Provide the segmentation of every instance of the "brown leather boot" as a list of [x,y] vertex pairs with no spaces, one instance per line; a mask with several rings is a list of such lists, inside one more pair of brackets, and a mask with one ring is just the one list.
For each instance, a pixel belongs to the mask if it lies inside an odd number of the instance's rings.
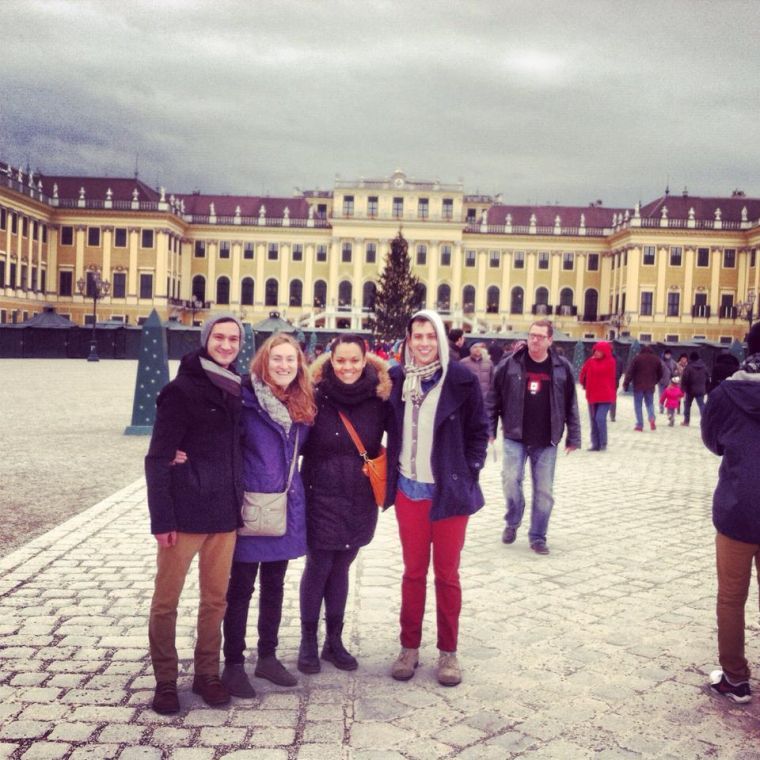
[[154,696],[152,704],[152,709],[159,714],[165,715],[177,713],[180,709],[180,705],[178,697],[176,681],[161,681],[156,684]]
[[230,702],[230,692],[221,681],[218,675],[208,675],[196,674],[193,681],[192,689],[193,693],[200,695],[205,702],[211,707],[225,705]]

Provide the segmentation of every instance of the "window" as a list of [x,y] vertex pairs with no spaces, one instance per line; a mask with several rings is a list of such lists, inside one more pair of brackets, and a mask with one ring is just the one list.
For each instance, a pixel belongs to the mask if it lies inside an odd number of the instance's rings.
[[69,270],[61,270],[59,273],[59,295],[64,296],[72,296],[73,282],[73,271]]
[[498,286],[491,286],[487,289],[486,302],[486,312],[490,314],[495,314],[499,312],[500,296],[500,292]]
[[45,268],[40,271],[40,288],[41,292],[46,293],[46,275],[47,273]]
[[16,288],[17,284],[17,266],[16,262],[11,261],[9,270],[10,278],[8,285],[12,288]]
[[278,284],[277,279],[271,278],[266,281],[265,288],[265,306],[277,306],[278,302]]
[[538,269],[545,270],[549,270],[549,252],[538,252]]
[[327,261],[327,246],[325,245],[321,244],[317,245],[316,252],[316,262],[323,263]]
[[252,242],[246,242],[244,245],[243,259],[248,260],[254,260],[254,246]]
[[516,269],[525,269],[525,252],[521,251],[515,251],[513,258],[513,267]]
[[149,299],[153,297],[153,277],[152,273],[141,273],[139,279],[139,297],[143,299]]
[[22,236],[24,237],[28,237],[29,227],[28,221],[29,221],[27,217],[22,217]]
[[150,229],[143,229],[141,233],[141,247],[145,249],[152,249],[154,246],[154,231]]
[[338,311],[350,311],[352,304],[352,285],[348,280],[344,280],[339,283],[338,290]]
[[0,288],[4,288],[6,286],[5,277],[6,267],[6,263],[5,259],[0,259]]
[[377,217],[378,213],[378,196],[369,196],[368,198],[367,211],[368,217],[373,218]]
[[317,210],[316,214],[317,218],[322,219],[327,219],[327,204],[317,204]]
[[38,240],[39,230],[38,222],[35,220],[33,223],[32,231],[32,236],[34,240]]
[[549,292],[547,288],[543,287],[538,287],[535,294],[536,314],[549,313]]
[[589,253],[587,257],[587,271],[599,271],[599,253]]
[[465,254],[465,267],[475,267],[476,263],[476,251],[472,250],[467,250]]
[[418,198],[418,219],[428,219],[429,215],[429,198]]
[[414,311],[426,308],[427,290],[426,285],[418,281],[414,288],[414,294],[412,306]]
[[367,243],[365,250],[365,259],[366,263],[372,264],[376,263],[377,253],[377,248],[375,243]]
[[[573,292],[571,288],[564,288],[560,290],[559,299],[559,303],[560,307],[573,307]],[[560,312],[565,314],[570,312]]]
[[648,245],[643,247],[643,265],[649,266],[653,266],[655,263],[655,255],[656,251],[655,246]]
[[341,261],[344,263],[351,263],[352,259],[352,244],[349,242],[345,242],[342,244],[341,257]]
[[354,195],[347,195],[343,197],[343,216],[348,217],[352,217],[354,214]]
[[583,321],[596,321],[598,308],[598,291],[592,288],[585,291],[584,302]]
[[115,228],[114,233],[114,247],[121,248],[127,248],[127,228]]
[[749,265],[751,268],[756,266],[756,249],[752,249],[750,252],[750,261]]
[[451,292],[450,287],[446,284],[442,284],[438,286],[437,295],[437,309],[439,312],[448,313],[450,310]]
[[477,212],[475,208],[468,208],[466,214],[466,222],[469,224],[474,224],[476,221]]
[[645,316],[651,316],[653,309],[653,293],[650,291],[643,291],[641,294],[640,311],[640,315]]
[[444,198],[442,202],[442,218],[445,220],[452,220],[453,216],[453,199],[449,198]]
[[725,249],[723,253],[723,268],[735,268],[736,262],[736,249]]
[[475,289],[472,285],[468,285],[463,288],[462,297],[463,311],[467,314],[472,314],[475,310]]
[[730,336],[719,336],[719,343],[723,345],[731,345],[733,342],[733,338]]
[[326,282],[321,280],[317,280],[314,285],[314,289],[313,304],[315,308],[323,308],[326,303],[326,295],[327,289]]
[[301,280],[296,279],[291,281],[289,291],[289,305],[292,306],[299,307],[302,305],[303,287]]
[[230,282],[229,278],[223,276],[218,278],[216,286],[216,303],[220,305],[228,305],[230,301]]
[[375,306],[377,288],[375,283],[373,281],[369,281],[364,284],[362,292],[362,307],[363,311],[373,311]]
[[5,208],[0,208],[0,229],[6,230],[7,226],[7,213]]
[[205,287],[205,278],[201,275],[195,275],[192,280],[192,295],[194,299],[204,304],[206,300]]
[[87,245],[91,247],[96,247],[100,245],[100,227],[89,227],[87,230]]
[[499,268],[501,261],[501,256],[500,251],[496,250],[491,250],[489,254],[489,268]]
[[709,267],[709,248],[697,248],[697,261],[696,265],[699,267]]
[[303,244],[294,244],[292,251],[292,261],[297,262],[303,261]]
[[229,241],[221,241],[219,247],[219,259],[230,259],[230,245]]
[[47,243],[48,241],[47,226],[43,224],[42,226],[41,224],[42,236],[42,241],[43,243]]
[[126,272],[114,272],[112,275],[112,296],[115,298],[126,298]]
[[73,245],[73,226],[61,226],[61,246],[69,246]]
[[274,261],[278,260],[279,255],[279,251],[277,243],[270,243],[268,247],[267,260]]
[[681,266],[682,262],[682,248],[678,246],[672,246],[670,249],[670,266],[676,267],[677,266]]
[[562,256],[562,269],[566,271],[572,271],[574,267],[574,257],[572,252],[564,252]]
[[510,314],[522,314],[524,309],[524,290],[518,286],[513,288],[512,287],[510,302]]
[[416,264],[419,266],[426,266],[427,262],[427,249],[426,245],[421,244],[417,246],[416,253]]
[[205,258],[206,254],[206,250],[205,241],[201,240],[197,240],[195,243],[194,252],[194,256],[197,258]]
[[451,266],[451,245],[442,245],[440,251],[440,266],[447,267]]
[[678,316],[680,312],[680,293],[676,291],[672,291],[667,293],[667,316]]
[[399,218],[403,217],[403,209],[404,201],[403,197],[394,197],[392,204],[392,213],[394,218]]
[[735,318],[736,314],[734,308],[734,297],[732,293],[722,293],[720,300],[720,318]]
[[254,303],[254,279],[250,277],[246,277],[242,279],[241,288],[241,305],[247,305],[252,306]]
[[649,333],[639,333],[639,338],[640,342],[647,342],[645,343],[651,342],[653,336]]

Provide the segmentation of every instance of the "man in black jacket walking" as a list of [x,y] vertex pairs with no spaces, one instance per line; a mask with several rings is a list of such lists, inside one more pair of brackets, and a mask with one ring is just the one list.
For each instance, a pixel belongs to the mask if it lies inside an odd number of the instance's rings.
[[697,352],[693,350],[689,357],[689,361],[683,373],[681,380],[681,387],[685,394],[684,405],[684,419],[681,426],[688,426],[690,422],[690,415],[692,403],[695,399],[701,416],[704,412],[705,403],[704,399],[709,383],[709,375],[706,367]]
[[[232,313],[224,313],[208,319],[201,331],[202,348],[183,356],[177,377],[163,388],[157,400],[157,412],[151,442],[145,462],[151,529],[158,545],[157,570],[149,624],[150,653],[157,684],[152,707],[163,715],[177,712],[180,706],[176,688],[178,661],[175,639],[177,611],[180,596],[192,559],[199,554],[200,599],[194,660],[193,690],[212,706],[229,703],[230,695],[219,679],[221,624],[226,608],[226,597],[242,494],[239,424],[241,405],[240,378],[234,370],[243,334],[242,324]],[[187,461],[174,464],[177,449],[187,453]]]

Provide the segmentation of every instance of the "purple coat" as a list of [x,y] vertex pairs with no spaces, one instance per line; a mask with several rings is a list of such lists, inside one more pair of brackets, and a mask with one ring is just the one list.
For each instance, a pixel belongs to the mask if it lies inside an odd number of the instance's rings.
[[[282,492],[285,488],[294,451],[295,433],[299,430],[299,452],[309,434],[309,427],[303,424],[293,423],[288,437],[280,425],[274,422],[258,402],[249,377],[243,379],[242,393],[241,444],[243,460],[243,480],[244,490],[266,493]],[[287,514],[287,533],[281,537],[266,537],[238,536],[233,560],[243,562],[265,562],[295,559],[306,554],[305,492],[299,472],[296,466],[289,492]]]

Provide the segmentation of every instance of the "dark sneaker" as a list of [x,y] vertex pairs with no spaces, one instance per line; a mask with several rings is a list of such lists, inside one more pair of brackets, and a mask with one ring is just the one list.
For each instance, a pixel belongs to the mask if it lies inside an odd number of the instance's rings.
[[193,693],[200,695],[206,704],[213,707],[227,705],[230,701],[230,692],[217,675],[203,675],[195,674],[192,687]]
[[711,672],[710,677],[710,688],[716,693],[724,696],[740,704],[745,704],[751,702],[751,690],[748,682],[743,682],[736,685],[730,683],[726,678],[722,670],[716,670]]
[[179,712],[180,706],[177,691],[176,681],[162,681],[157,683],[152,704],[152,708],[156,713],[164,715],[173,714]]
[[511,544],[515,542],[517,532],[517,528],[508,526],[506,526],[503,532],[502,537],[502,542],[506,544]]
[[531,543],[530,546],[531,550],[538,554],[543,555],[549,555],[550,551],[545,541],[538,540]]
[[287,670],[273,654],[272,656],[259,657],[257,663],[254,674],[257,677],[266,679],[277,685],[290,687],[297,685],[298,681],[296,677]]
[[255,698],[255,691],[250,682],[247,675],[243,664],[234,663],[236,664],[225,664],[221,677],[221,681],[233,696],[241,698]]

